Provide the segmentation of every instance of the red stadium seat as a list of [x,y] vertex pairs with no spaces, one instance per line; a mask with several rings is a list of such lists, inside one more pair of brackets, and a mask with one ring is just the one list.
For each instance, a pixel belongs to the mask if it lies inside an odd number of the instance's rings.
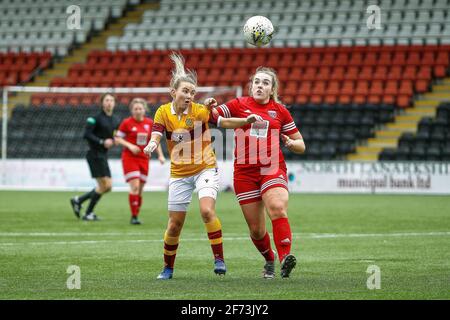
[[321,55],[318,53],[311,53],[309,56],[309,57],[306,64],[309,66],[319,66],[321,63]]
[[340,83],[337,81],[330,81],[327,88],[326,92],[327,96],[334,96],[334,97],[338,95],[340,91]]
[[372,79],[377,80],[386,80],[387,78],[388,68],[385,66],[377,66],[373,74]]
[[352,53],[348,66],[360,66],[364,65],[363,54],[359,52],[356,52]]
[[369,95],[367,99],[367,103],[374,104],[380,104],[382,100],[382,96],[380,95]]
[[391,66],[392,64],[392,56],[390,52],[382,52],[379,57],[377,65],[380,66]]
[[400,108],[405,108],[410,106],[410,96],[404,95],[399,95],[397,99],[397,106],[402,107]]
[[358,80],[372,80],[373,78],[373,67],[371,66],[363,66],[361,69],[360,74],[359,72]]
[[428,80],[428,81],[432,79],[432,76],[431,67],[427,66],[423,66],[421,67],[420,67],[416,75],[416,79],[423,80]]
[[414,92],[413,91],[413,85],[412,81],[403,80],[400,84],[398,92],[401,96],[402,95],[412,96]]
[[305,80],[312,81],[316,79],[317,69],[314,67],[307,67],[302,75],[302,79]]
[[403,79],[408,80],[415,80],[416,78],[416,66],[407,66],[404,68],[403,75]]
[[427,80],[417,80],[415,83],[415,90],[419,93],[424,93],[429,90],[429,81]]
[[323,103],[332,104],[336,104],[338,100],[337,97],[337,95],[326,95],[323,100],[325,102]]
[[[393,46],[371,46],[278,48],[184,49],[180,51],[186,59],[186,66],[197,71],[200,84],[210,86],[235,85],[246,86],[250,76],[260,64],[275,68],[281,83],[281,95],[286,103],[322,103],[389,103],[404,107],[409,105],[415,92],[422,93],[427,92],[433,77],[446,77],[448,68],[450,47],[441,45],[397,45]],[[169,58],[170,50],[149,50],[118,52],[98,50],[90,53],[85,64],[73,64],[65,78],[55,78],[50,82],[56,86],[66,85],[71,86],[167,86],[170,79],[170,72],[173,66]],[[14,83],[26,80],[38,64],[51,56],[39,54],[0,54],[0,83]],[[58,96],[56,99],[59,104],[64,99]]]
[[283,55],[276,60],[278,64],[271,64],[272,55],[269,55],[268,64],[270,66],[277,67],[275,66],[284,67],[289,67],[293,66],[294,62],[294,55],[291,53],[284,53]]
[[389,71],[387,79],[390,80],[400,80],[402,77],[402,67],[398,66],[394,66],[390,68]]
[[364,61],[364,66],[373,66],[377,65],[378,61],[378,58],[376,53],[374,52],[368,52],[365,54]]
[[349,57],[348,53],[341,52],[339,53],[338,53],[337,57],[334,63],[335,66],[347,66],[349,63]]
[[384,94],[382,97],[382,102],[385,104],[391,105],[395,104],[395,96],[393,95],[388,95]]
[[345,77],[345,80],[353,80],[353,81],[358,79],[360,74],[360,68],[357,66],[351,66],[346,69],[344,77]]
[[323,66],[319,68],[316,77],[316,79],[319,80],[327,81],[330,77],[331,73],[331,68],[329,67],[325,67]]
[[335,60],[335,55],[332,53],[325,53],[321,60],[321,65],[324,66],[330,66],[328,67],[334,66]]
[[393,65],[405,65],[406,63],[406,53],[404,52],[396,52],[394,55],[393,59],[392,61]]
[[315,82],[312,89],[311,93],[312,95],[316,95],[321,96],[325,94],[326,82],[324,81],[315,81]]
[[341,90],[341,95],[350,96],[350,97],[353,96],[354,92],[354,83],[353,81],[345,80],[343,84]]
[[312,88],[312,83],[309,81],[302,81],[300,84],[299,88],[298,90],[300,94],[306,96],[310,96]]
[[304,67],[308,66],[307,57],[308,56],[304,53],[298,53],[295,55],[295,59],[293,65],[295,67]]
[[345,69],[344,67],[334,67],[332,71],[332,73],[330,77],[330,80],[336,80],[340,81],[344,80],[346,74]]
[[369,94],[372,96],[381,96],[383,93],[383,81],[382,81],[377,80],[372,82],[370,87]]
[[398,94],[398,90],[397,81],[389,80],[391,81],[387,81],[384,92],[385,95],[390,95],[394,96]]

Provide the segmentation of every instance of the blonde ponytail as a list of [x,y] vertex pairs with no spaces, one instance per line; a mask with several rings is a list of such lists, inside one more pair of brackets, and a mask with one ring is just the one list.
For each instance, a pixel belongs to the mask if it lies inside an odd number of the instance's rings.
[[171,88],[177,89],[180,83],[184,81],[192,84],[197,87],[197,77],[196,72],[189,69],[185,70],[184,62],[184,58],[179,54],[172,52],[170,58],[174,64],[175,68],[172,71],[172,77],[170,83]]

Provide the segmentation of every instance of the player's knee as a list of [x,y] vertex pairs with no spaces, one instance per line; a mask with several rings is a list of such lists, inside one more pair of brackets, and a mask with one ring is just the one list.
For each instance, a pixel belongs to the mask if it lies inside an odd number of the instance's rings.
[[106,182],[103,186],[103,193],[106,193],[111,191],[112,189],[112,183],[110,182]]
[[267,208],[270,216],[273,219],[283,218],[287,217],[287,209],[285,203],[281,201],[274,201],[270,203]]
[[210,222],[215,219],[216,215],[214,208],[210,207],[204,207],[200,208],[201,215],[204,222],[206,223]]
[[140,190],[139,185],[130,185],[130,193],[134,195],[136,195],[140,193]]
[[266,230],[255,225],[256,226],[250,226],[250,235],[252,239],[259,240],[263,238],[265,236]]
[[180,234],[183,224],[183,222],[182,221],[174,220],[171,219],[168,224],[167,231],[167,233],[171,236],[176,236]]

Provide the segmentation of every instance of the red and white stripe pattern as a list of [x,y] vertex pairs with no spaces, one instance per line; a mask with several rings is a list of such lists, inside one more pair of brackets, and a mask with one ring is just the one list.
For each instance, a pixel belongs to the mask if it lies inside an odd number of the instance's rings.
[[284,133],[288,132],[292,130],[295,130],[296,128],[296,126],[294,122],[292,122],[282,126],[282,130],[280,130]]
[[237,199],[239,202],[256,198],[260,198],[261,195],[260,190],[255,190],[251,191],[245,192],[237,194],[236,195]]
[[147,176],[142,174],[141,173],[139,177],[141,181],[146,182],[147,182]]
[[152,134],[159,134],[157,135],[163,136],[163,132],[165,131],[165,127],[161,124],[158,123],[154,123],[153,126],[152,130]]
[[231,118],[231,113],[229,109],[226,105],[227,104],[223,104],[219,106],[218,109],[222,109],[221,110],[224,115],[224,118]]
[[133,171],[129,172],[124,176],[126,181],[128,182],[128,181],[136,178],[140,178],[141,174],[140,171]]
[[265,192],[267,189],[275,185],[283,185],[287,190],[288,188],[288,186],[286,181],[284,178],[278,177],[280,178],[276,178],[269,180],[262,184],[261,189],[261,194]]

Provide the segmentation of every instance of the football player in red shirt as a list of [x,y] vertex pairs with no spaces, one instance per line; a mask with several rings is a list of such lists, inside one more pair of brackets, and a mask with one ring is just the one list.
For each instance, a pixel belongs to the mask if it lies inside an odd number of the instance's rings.
[[[249,96],[234,99],[213,109],[212,122],[217,122],[219,127],[221,118],[235,117],[240,118],[250,114],[260,115],[264,120],[235,129],[234,190],[249,228],[251,239],[266,261],[263,272],[263,276],[270,279],[275,276],[274,267],[275,254],[271,247],[270,238],[265,226],[265,208],[272,223],[274,241],[281,264],[281,277],[287,278],[296,264],[296,258],[291,253],[292,234],[287,214],[288,202],[289,197],[286,164],[280,146],[280,137],[285,147],[292,152],[302,154],[305,150],[305,143],[288,110],[280,102],[278,98],[278,90],[279,82],[275,71],[271,68],[259,67],[251,78],[249,89]],[[217,102],[212,97],[204,103],[211,107],[217,106]]]
[[[124,147],[122,153],[122,162],[124,174],[126,182],[130,184],[129,203],[132,217],[130,223],[136,225],[141,224],[138,218],[139,213],[142,202],[142,195],[143,189],[147,180],[149,168],[149,157],[142,151],[150,140],[153,123],[153,120],[145,115],[147,108],[147,104],[145,100],[141,98],[136,98],[131,101],[130,106],[131,117],[124,119],[120,125],[115,138],[116,142]],[[166,161],[162,151],[161,145],[157,150],[159,162],[162,164]]]

